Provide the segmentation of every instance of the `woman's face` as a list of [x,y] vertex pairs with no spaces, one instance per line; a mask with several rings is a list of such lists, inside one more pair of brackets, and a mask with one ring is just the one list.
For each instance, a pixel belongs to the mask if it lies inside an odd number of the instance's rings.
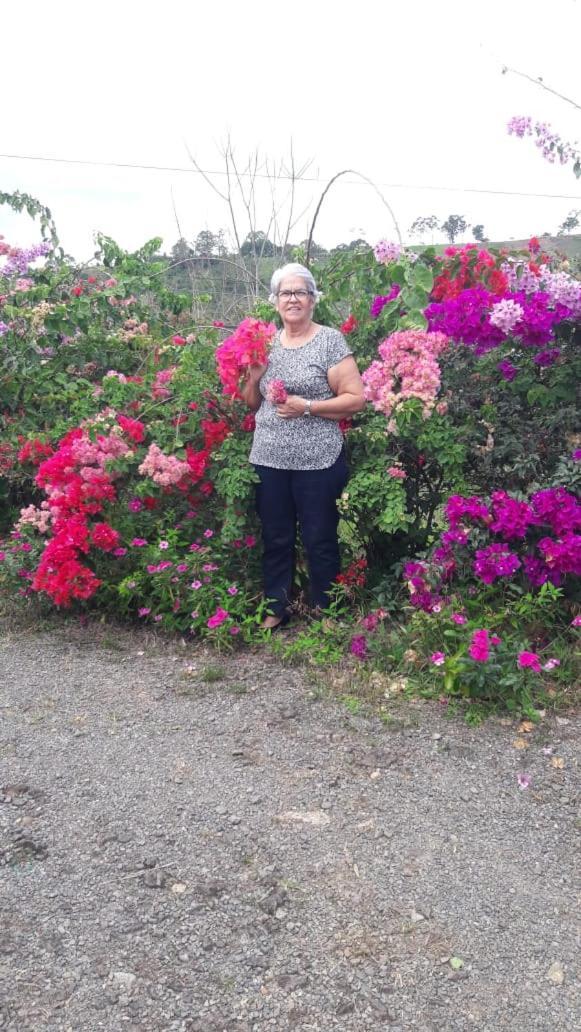
[[287,276],[279,284],[276,307],[285,325],[295,328],[305,327],[310,323],[314,306],[314,297],[309,291],[305,280],[300,276]]

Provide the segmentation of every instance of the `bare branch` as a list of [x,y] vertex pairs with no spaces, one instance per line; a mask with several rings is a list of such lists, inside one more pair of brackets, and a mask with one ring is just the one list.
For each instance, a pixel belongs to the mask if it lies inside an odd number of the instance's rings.
[[317,206],[309,234],[306,255],[306,264],[308,265],[310,258],[310,253],[315,225],[324,199],[333,184],[342,176],[346,174],[353,174],[358,176],[366,182],[373,188],[389,211],[393,221],[400,244],[403,244],[400,228],[392,208],[376,185],[367,177],[356,170],[350,169],[346,169],[338,173],[329,181],[322,194]]
[[574,107],[581,112],[581,105],[574,100],[560,93],[548,85],[544,83],[543,79],[539,76],[535,78],[526,73],[503,64],[502,69],[502,75],[510,73],[525,79],[535,85],[548,92]]

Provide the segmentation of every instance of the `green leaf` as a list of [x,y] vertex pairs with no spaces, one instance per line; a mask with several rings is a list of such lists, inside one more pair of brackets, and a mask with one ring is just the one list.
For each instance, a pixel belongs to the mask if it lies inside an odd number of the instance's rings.
[[399,320],[399,328],[403,330],[412,329],[427,329],[428,323],[422,311],[418,309],[413,309],[405,316]]

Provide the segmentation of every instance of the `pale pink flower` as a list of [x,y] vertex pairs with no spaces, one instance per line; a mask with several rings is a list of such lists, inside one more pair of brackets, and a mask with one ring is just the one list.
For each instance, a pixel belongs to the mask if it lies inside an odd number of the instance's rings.
[[169,547],[169,542],[165,540],[163,540],[159,542],[159,549],[162,550],[167,550]]
[[548,671],[552,670],[559,666],[560,666],[560,660],[556,658],[550,658],[543,666],[543,670]]
[[406,471],[401,468],[402,467],[394,466],[387,468],[388,475],[395,479],[399,479],[404,480],[407,476]]
[[150,614],[151,610],[150,608],[146,607],[142,607],[138,609],[138,616],[140,617],[144,617]]
[[522,773],[517,774],[517,780],[519,788],[523,790],[527,789],[531,784],[532,778],[530,774]]
[[214,533],[211,529],[206,529],[204,532],[203,536],[208,539],[212,537],[213,537]]
[[202,582],[199,580],[195,580],[191,583],[190,587],[195,590],[199,590],[202,586]]

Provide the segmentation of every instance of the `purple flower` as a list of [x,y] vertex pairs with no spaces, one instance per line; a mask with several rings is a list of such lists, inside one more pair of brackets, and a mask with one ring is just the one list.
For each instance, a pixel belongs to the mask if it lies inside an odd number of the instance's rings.
[[130,511],[134,512],[138,512],[143,508],[143,504],[141,500],[137,497],[133,497],[128,503],[128,507]]
[[357,635],[352,638],[350,646],[350,653],[362,660],[365,660],[367,653],[367,639],[365,635]]
[[581,449],[575,449],[572,454],[571,457],[573,461],[581,461]]
[[9,333],[10,327],[5,322],[1,321],[0,322],[0,337],[4,336],[8,331]]
[[491,545],[484,549],[476,550],[476,559],[473,564],[474,573],[484,584],[491,584],[499,577],[511,577],[521,565],[520,561],[516,555],[510,551],[505,543]]
[[370,316],[375,319],[380,315],[385,306],[396,298],[401,293],[401,288],[399,284],[393,284],[393,285],[387,296],[376,296],[373,301],[370,310]]
[[430,662],[436,666],[440,666],[444,664],[445,660],[445,655],[442,651],[437,651],[432,653],[430,657]]
[[548,367],[554,364],[554,363],[560,354],[560,348],[554,348],[552,349],[546,349],[537,353],[533,358],[533,362],[540,367]]
[[509,361],[505,359],[498,363],[497,367],[505,381],[510,382],[514,380],[518,374],[518,369]]

